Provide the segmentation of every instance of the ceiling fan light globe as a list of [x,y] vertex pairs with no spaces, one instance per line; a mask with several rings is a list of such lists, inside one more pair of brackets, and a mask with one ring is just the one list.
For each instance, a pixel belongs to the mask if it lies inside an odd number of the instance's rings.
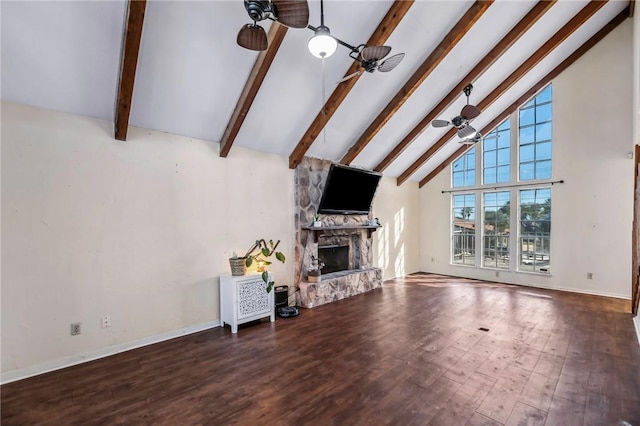
[[310,53],[316,57],[321,58],[326,58],[331,56],[336,51],[337,45],[337,41],[331,36],[328,28],[320,26],[317,30],[312,38],[308,41],[308,46]]

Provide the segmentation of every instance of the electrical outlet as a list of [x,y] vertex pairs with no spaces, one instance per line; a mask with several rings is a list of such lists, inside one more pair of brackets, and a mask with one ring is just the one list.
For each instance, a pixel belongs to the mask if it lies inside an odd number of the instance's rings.
[[70,326],[70,333],[72,336],[81,334],[81,323],[72,323]]
[[109,315],[104,315],[106,316],[102,316],[101,319],[102,328],[106,328],[111,327],[111,319]]
[[587,272],[587,279],[593,279],[593,273],[591,272]]

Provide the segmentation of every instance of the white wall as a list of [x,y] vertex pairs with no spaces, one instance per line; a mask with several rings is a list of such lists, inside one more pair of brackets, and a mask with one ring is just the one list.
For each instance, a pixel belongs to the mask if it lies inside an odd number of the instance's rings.
[[378,218],[383,227],[373,234],[374,242],[374,265],[381,268],[384,280],[402,276],[419,270],[420,249],[419,244],[420,229],[421,225],[418,184],[410,181],[398,188],[395,178],[383,177],[380,182],[373,205],[373,216]]
[[[127,143],[113,139],[113,123],[8,103],[2,103],[2,372],[4,381],[22,368],[27,373],[57,366],[56,360],[71,360],[112,347],[184,328],[215,325],[219,319],[218,276],[230,273],[228,258],[234,250],[243,254],[256,238],[282,239],[281,250],[293,260],[293,171],[288,168],[287,158],[234,148],[227,159],[218,157],[219,144],[130,127]],[[278,284],[292,283],[293,261],[273,266]],[[69,329],[71,322],[82,322],[82,335],[71,337]],[[101,329],[100,316],[111,315],[112,327]]]
[[[631,234],[633,191],[633,161],[626,156],[631,148],[632,128],[629,112],[632,102],[632,21],[627,20],[553,81],[553,179],[564,179],[566,183],[553,186],[552,199],[551,276],[501,271],[497,278],[495,270],[481,269],[450,265],[450,194],[441,194],[442,190],[449,189],[451,168],[447,168],[420,190],[422,230],[421,241],[421,270],[452,275],[629,298],[631,293]],[[586,279],[587,272],[593,272],[593,280]]]

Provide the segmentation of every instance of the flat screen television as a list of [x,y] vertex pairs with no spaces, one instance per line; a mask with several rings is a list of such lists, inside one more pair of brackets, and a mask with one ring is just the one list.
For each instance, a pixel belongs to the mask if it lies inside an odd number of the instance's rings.
[[369,214],[372,202],[382,174],[372,171],[350,167],[339,164],[332,164],[329,171],[319,206],[318,212],[324,214]]

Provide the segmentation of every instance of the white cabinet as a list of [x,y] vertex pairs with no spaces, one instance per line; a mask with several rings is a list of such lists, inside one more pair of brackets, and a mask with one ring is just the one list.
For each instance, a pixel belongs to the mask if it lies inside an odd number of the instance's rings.
[[[275,322],[274,301],[274,291],[266,293],[266,284],[262,279],[260,274],[252,274],[243,276],[222,275],[220,278],[220,306],[221,326],[224,327],[225,323],[230,325],[232,333],[237,333],[237,325],[252,321],[266,317],[270,317],[271,322]],[[274,280],[271,276],[269,280]]]

